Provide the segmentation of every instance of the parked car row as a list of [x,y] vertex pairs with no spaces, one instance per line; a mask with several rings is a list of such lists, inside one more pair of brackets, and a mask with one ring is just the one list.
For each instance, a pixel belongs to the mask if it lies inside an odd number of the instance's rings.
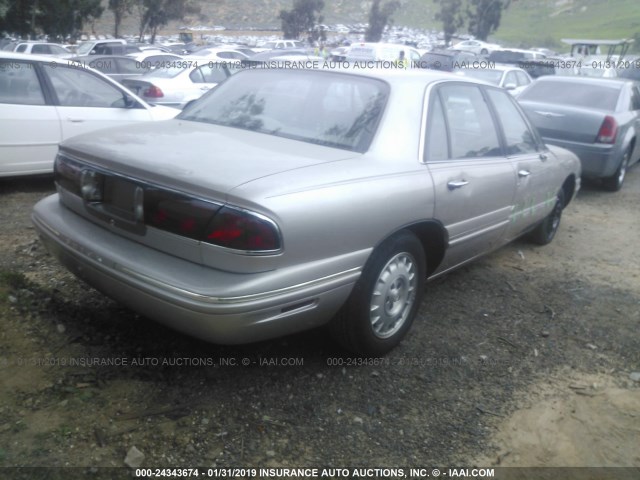
[[[0,176],[53,171],[58,193],[36,204],[32,220],[49,250],[70,270],[107,295],[177,330],[217,343],[246,343],[326,325],[344,347],[362,355],[382,355],[397,345],[408,332],[420,306],[425,283],[523,235],[541,246],[554,240],[563,212],[580,188],[581,177],[604,177],[607,188],[620,189],[628,166],[640,157],[637,141],[640,91],[633,81],[548,76],[532,81],[521,68],[498,65],[492,70],[469,69],[464,75],[425,69],[303,69],[237,68],[222,62],[168,61],[141,76],[115,81],[81,63],[52,61],[47,57],[6,53],[0,55]],[[395,62],[397,53],[382,46],[366,53]],[[417,56],[403,46],[407,59]]]

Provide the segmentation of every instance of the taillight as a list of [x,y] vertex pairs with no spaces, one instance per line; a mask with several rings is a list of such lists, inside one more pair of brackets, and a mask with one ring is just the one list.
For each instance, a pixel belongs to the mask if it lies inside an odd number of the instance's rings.
[[224,206],[215,216],[206,231],[205,242],[232,249],[254,252],[278,251],[281,247],[280,236],[276,225],[268,219],[253,213]]
[[613,144],[616,140],[618,126],[616,120],[610,116],[606,116],[601,126],[597,136],[596,142],[599,143]]
[[163,230],[197,240],[202,240],[207,226],[215,214],[220,209],[220,205],[200,200],[184,195],[159,189],[147,187],[144,192],[144,218],[145,224]]
[[152,98],[159,98],[164,97],[162,90],[158,87],[154,85],[151,85],[151,86],[144,90],[142,95],[145,97]]

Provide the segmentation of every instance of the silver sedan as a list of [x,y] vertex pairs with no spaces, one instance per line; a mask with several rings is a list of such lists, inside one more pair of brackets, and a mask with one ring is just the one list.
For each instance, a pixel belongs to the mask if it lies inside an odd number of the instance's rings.
[[580,168],[576,156],[564,149],[545,146],[512,97],[504,89],[439,72],[362,72],[256,69],[238,73],[183,111],[175,121],[103,131],[64,142],[55,161],[58,193],[36,204],[32,219],[47,246],[70,270],[106,294],[148,316],[184,332],[218,343],[243,343],[270,338],[328,324],[339,343],[360,354],[381,355],[397,345],[406,334],[419,309],[427,278],[435,278],[526,233],[537,244],[550,243],[558,228],[562,212],[579,188]]
[[616,192],[622,187],[628,166],[640,161],[640,105],[640,91],[639,84],[631,80],[566,76],[546,76],[538,79],[518,96],[518,100],[540,132],[546,142],[569,149],[581,159],[583,177],[602,179],[604,188]]

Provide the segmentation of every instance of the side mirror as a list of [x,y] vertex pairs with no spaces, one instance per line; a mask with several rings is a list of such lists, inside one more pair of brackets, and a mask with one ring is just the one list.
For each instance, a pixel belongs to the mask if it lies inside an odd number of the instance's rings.
[[507,83],[509,84],[505,84],[504,88],[507,90],[513,90],[517,88],[517,85],[513,83]]

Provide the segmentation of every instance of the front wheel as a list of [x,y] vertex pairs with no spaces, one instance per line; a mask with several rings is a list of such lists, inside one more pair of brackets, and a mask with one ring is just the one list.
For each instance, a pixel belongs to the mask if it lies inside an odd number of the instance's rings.
[[556,196],[555,203],[553,209],[547,217],[531,231],[529,238],[532,242],[541,245],[547,245],[552,241],[559,227],[562,214],[565,204],[565,198],[564,191],[561,189]]
[[619,191],[622,187],[625,178],[630,156],[629,150],[627,150],[624,155],[618,168],[613,176],[605,178],[603,181],[604,188],[610,191]]
[[343,347],[358,354],[375,356],[385,354],[399,343],[407,333],[418,311],[424,291],[426,272],[425,253],[421,243],[415,235],[408,231],[402,231],[388,239],[375,249],[365,266],[361,276],[345,305],[329,325],[335,338]]

